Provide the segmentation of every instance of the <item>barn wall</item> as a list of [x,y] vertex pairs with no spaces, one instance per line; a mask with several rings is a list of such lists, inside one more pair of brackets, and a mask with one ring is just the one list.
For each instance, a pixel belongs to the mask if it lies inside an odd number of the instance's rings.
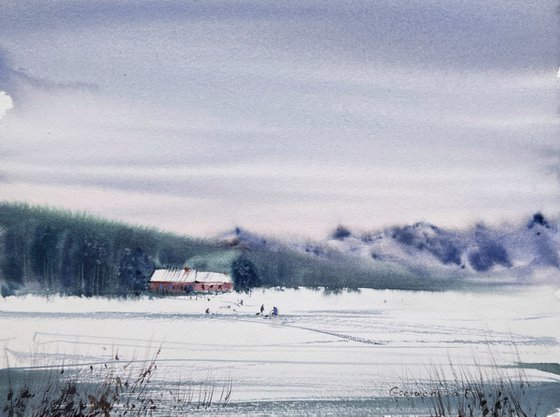
[[222,283],[218,282],[212,283],[199,283],[187,282],[183,283],[179,282],[150,282],[150,291],[153,292],[176,293],[185,293],[194,291],[197,292],[228,292],[233,290],[233,283]]

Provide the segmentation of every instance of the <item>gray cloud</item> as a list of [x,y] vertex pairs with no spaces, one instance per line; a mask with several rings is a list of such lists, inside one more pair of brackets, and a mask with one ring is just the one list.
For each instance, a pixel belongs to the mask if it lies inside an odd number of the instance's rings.
[[0,90],[11,92],[15,92],[16,76],[15,72],[10,65],[8,55],[6,51],[0,48]]
[[22,70],[12,70],[11,72],[13,77],[18,79],[18,81],[32,87],[56,91],[61,90],[68,89],[72,90],[76,89],[85,90],[96,90],[100,88],[97,84],[75,81],[59,82],[33,76],[28,74]]
[[64,82],[55,81],[31,75],[23,69],[15,67],[13,60],[8,52],[4,49],[0,47],[0,90],[6,91],[15,101],[25,102],[30,89],[40,89],[53,91],[66,90],[98,90],[99,86],[93,83],[89,83],[69,80]]
[[259,225],[304,228],[311,223],[328,230],[336,220],[371,228],[386,221],[422,218],[450,224],[474,217],[519,215],[550,206],[560,195],[558,183],[551,181],[550,162],[536,153],[557,143],[559,122],[557,111],[557,46],[556,1],[453,1],[319,2],[208,2],[148,1],[90,2],[60,0],[55,2],[7,2],[0,19],[0,88],[15,94],[16,106],[0,123],[2,146],[13,153],[2,157],[3,169],[13,186],[0,189],[6,195],[77,207],[88,204],[87,194],[97,193],[96,208],[109,216],[114,210],[168,214],[168,224],[182,224],[177,208],[186,204],[197,223],[227,224],[257,216]]
[[[195,26],[202,24],[213,27],[235,40],[241,37],[254,47],[268,49],[274,53],[284,54],[287,50],[299,58],[333,62],[347,61],[364,62],[381,60],[407,65],[514,70],[551,67],[557,64],[558,36],[555,12],[556,2],[551,0],[522,2],[497,0],[487,2],[456,0],[419,2],[399,1],[369,2],[362,1],[338,2],[290,1],[281,3],[267,2],[182,2],[176,1],[100,2],[67,1],[49,2],[12,2],[4,6],[0,26],[6,36],[22,36],[31,32],[78,32],[85,28],[125,26],[148,26],[157,23],[166,23],[173,27],[166,36],[181,36],[189,32],[175,31],[178,25]],[[247,32],[251,24],[256,33]],[[183,37],[184,42],[189,42],[189,37]]]
[[542,166],[546,173],[554,175],[560,183],[560,146],[556,145],[542,145],[535,148],[537,157],[542,161]]

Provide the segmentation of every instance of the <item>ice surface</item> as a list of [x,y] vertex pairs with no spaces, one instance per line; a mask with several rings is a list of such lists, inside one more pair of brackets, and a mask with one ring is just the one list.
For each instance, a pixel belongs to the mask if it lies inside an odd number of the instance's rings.
[[[560,305],[555,287],[539,287],[529,289],[472,293],[365,290],[332,294],[309,289],[257,290],[250,294],[234,293],[195,297],[183,296],[129,300],[67,297],[28,297],[0,299],[0,344],[5,352],[0,362],[2,367],[61,366],[99,367],[115,361],[117,354],[121,362],[147,359],[161,345],[158,374],[161,381],[233,380],[232,400],[240,402],[368,400],[387,396],[390,388],[412,382],[429,386],[436,368],[450,376],[450,364],[469,372],[482,369],[492,375],[498,364],[499,374],[517,377],[519,370],[512,366],[520,361],[528,363],[560,363]],[[536,370],[527,370],[527,376],[534,381],[560,381],[560,376]],[[279,308],[280,318],[270,319],[257,315],[263,303],[267,314],[274,306]]]

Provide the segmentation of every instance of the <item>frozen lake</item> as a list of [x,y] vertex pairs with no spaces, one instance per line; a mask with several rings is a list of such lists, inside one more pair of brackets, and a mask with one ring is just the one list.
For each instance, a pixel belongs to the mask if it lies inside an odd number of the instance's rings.
[[[482,369],[487,378],[499,377],[518,378],[520,371],[516,363],[560,363],[560,293],[555,288],[540,287],[503,290],[493,293],[423,292],[365,290],[332,294],[309,289],[289,290],[258,290],[250,294],[224,294],[207,297],[177,297],[130,300],[25,297],[0,299],[0,344],[5,352],[0,361],[1,368],[38,367],[93,368],[148,359],[161,346],[156,383],[232,381],[231,405],[219,412],[224,414],[279,415],[300,415],[303,408],[311,415],[336,415],[354,409],[356,415],[385,414],[382,408],[399,400],[399,392],[410,386],[428,390],[435,384],[434,373],[436,369],[452,380],[452,366],[472,375]],[[523,376],[537,384],[544,383],[548,387],[560,386],[560,375],[527,368]],[[274,305],[279,308],[280,318],[270,320],[256,315],[263,303],[267,313]],[[547,390],[548,406],[560,407],[560,390]]]

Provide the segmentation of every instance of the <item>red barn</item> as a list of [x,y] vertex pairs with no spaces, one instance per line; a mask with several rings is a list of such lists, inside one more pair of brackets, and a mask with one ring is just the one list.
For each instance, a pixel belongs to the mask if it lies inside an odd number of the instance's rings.
[[199,271],[187,268],[177,268],[173,269],[159,269],[155,271],[150,280],[150,291],[154,292],[171,293],[210,292],[228,292],[233,290],[233,284],[229,275],[221,273],[203,271]]

